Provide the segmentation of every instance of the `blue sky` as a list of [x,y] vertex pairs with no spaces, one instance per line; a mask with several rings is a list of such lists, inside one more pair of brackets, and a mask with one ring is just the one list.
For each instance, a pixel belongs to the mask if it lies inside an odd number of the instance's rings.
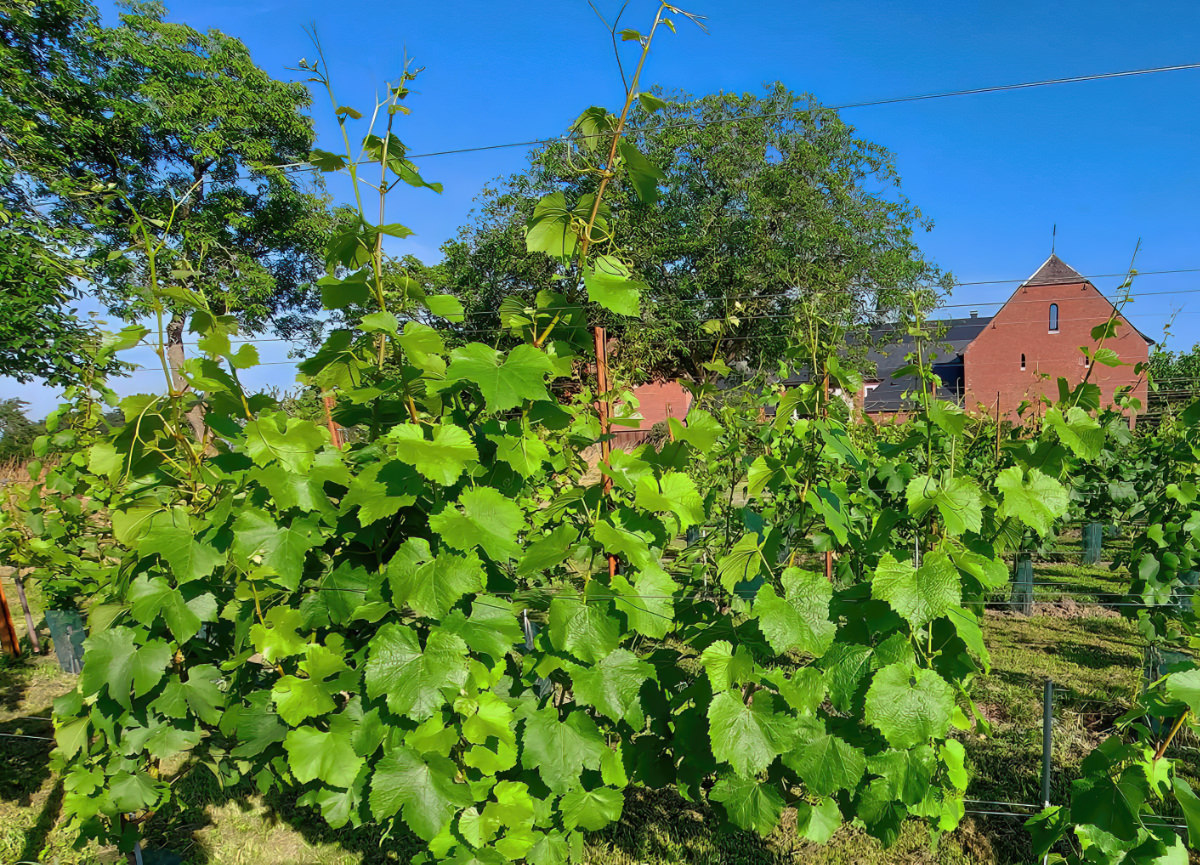
[[[894,151],[906,195],[936,224],[920,241],[927,255],[962,281],[1009,280],[1002,284],[959,287],[952,301],[991,313],[1050,252],[1051,225],[1058,224],[1057,254],[1085,275],[1123,272],[1140,237],[1139,268],[1145,271],[1200,268],[1200,167],[1196,144],[1200,139],[1200,69],[1141,77],[850,110],[842,115],[862,136]],[[1162,2],[1140,6],[1108,0],[1054,3],[873,2],[840,0],[795,4],[750,0],[699,0],[687,9],[708,16],[709,35],[686,25],[656,41],[643,81],[700,93],[755,90],[777,79],[830,105],[1022,81],[1200,61],[1200,3]],[[313,51],[304,27],[317,26],[343,103],[368,108],[379,83],[397,73],[406,50],[424,70],[398,134],[417,153],[556,135],[587,104],[617,105],[621,92],[607,36],[584,0],[411,3],[294,0],[230,3],[175,0],[169,17],[200,29],[217,28],[245,40],[259,65],[280,77]],[[408,190],[392,205],[394,217],[417,233],[393,248],[434,262],[440,244],[468,219],[475,195],[494,177],[520,169],[526,151],[517,148],[418,161],[424,177],[445,183],[444,195]],[[1170,346],[1187,347],[1200,340],[1200,277],[1199,273],[1140,276],[1133,291],[1161,293],[1139,299],[1127,310],[1138,328],[1160,340],[1167,317],[1177,311]],[[52,391],[0,384],[34,403],[30,413],[42,414],[54,405]],[[657,8],[651,0],[631,0],[624,24],[643,27]],[[338,145],[326,102],[314,103],[322,146]],[[259,382],[287,386],[293,379],[289,366],[262,367]],[[122,386],[122,391],[160,386],[149,372]],[[284,347],[265,346],[264,360],[284,360]],[[1100,290],[1111,290],[1120,279],[1097,278]],[[598,0],[602,11],[615,11],[619,3]]]

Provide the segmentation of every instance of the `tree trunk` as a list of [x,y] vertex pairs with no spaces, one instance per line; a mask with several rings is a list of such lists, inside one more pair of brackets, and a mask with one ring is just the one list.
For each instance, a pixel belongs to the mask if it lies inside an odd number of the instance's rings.
[[[185,359],[183,336],[185,320],[181,314],[173,314],[166,328],[168,361],[172,374],[172,388],[177,393],[184,393],[189,386],[181,374]],[[199,401],[185,415],[198,443],[206,440],[207,429],[204,419],[203,405]]]

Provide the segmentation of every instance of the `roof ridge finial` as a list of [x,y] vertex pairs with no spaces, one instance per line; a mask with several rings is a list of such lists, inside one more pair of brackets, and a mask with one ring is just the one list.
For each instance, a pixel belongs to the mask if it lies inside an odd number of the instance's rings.
[[1055,255],[1056,243],[1056,229],[1057,227],[1055,222],[1052,228],[1052,243],[1051,256]]

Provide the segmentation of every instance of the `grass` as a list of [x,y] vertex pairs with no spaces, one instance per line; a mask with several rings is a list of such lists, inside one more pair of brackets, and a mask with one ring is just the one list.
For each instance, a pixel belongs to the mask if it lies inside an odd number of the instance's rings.
[[[1141,684],[1143,644],[1133,624],[1094,602],[1119,593],[1124,577],[1105,568],[1051,561],[1037,565],[1036,581],[1062,583],[1057,595],[1039,593],[1035,615],[1027,617],[996,609],[985,617],[985,636],[992,658],[992,671],[975,684],[978,706],[993,728],[989,737],[972,734],[963,737],[974,773],[969,799],[990,802],[1037,803],[1040,799],[1041,701],[1044,678],[1053,678],[1056,688],[1052,801],[1064,801],[1082,758],[1111,732],[1114,720],[1136,699]],[[770,838],[715,831],[716,816],[671,791],[629,791],[622,821],[589,839],[588,861],[597,865],[846,865],[1014,865],[1030,861],[1029,843],[1020,818],[970,813],[960,828],[932,848],[923,825],[910,820],[897,843],[886,850],[858,829],[844,826],[824,848],[797,839],[791,812]],[[331,830],[312,812],[279,795],[264,799],[248,786],[223,790],[205,769],[187,774],[177,785],[179,808],[148,823],[146,849],[169,848],[188,865],[369,865],[409,862],[416,848],[411,838],[383,838],[374,828]],[[58,821],[62,790],[48,766],[49,741],[0,736],[0,863],[48,862],[60,865],[99,865],[124,861],[113,852],[89,846],[76,850]],[[47,737],[51,700],[74,685],[73,677],[61,673],[51,656],[0,662],[0,733]],[[1193,736],[1179,740],[1179,756],[1200,772],[1200,750]],[[1006,806],[970,804],[972,810],[1009,812]],[[18,630],[25,632],[19,605],[13,604]],[[30,590],[35,618],[40,616],[36,588]]]

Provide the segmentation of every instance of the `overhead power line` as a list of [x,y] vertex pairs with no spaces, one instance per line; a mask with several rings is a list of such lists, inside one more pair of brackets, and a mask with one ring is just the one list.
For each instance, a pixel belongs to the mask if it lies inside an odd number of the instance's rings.
[[[1200,63],[1187,63],[1079,75],[901,96],[870,99],[826,106],[821,106],[737,117],[660,123],[634,132],[650,132],[669,129],[694,129],[717,125],[727,125],[766,119],[801,115],[818,111],[840,111],[1014,91],[1200,69]],[[514,141],[404,154],[409,160],[487,152],[513,148],[541,146],[573,140],[578,141],[596,137],[609,138],[608,134],[558,135]],[[307,162],[297,162],[265,166],[263,170],[282,169],[312,171],[321,170]],[[354,165],[375,164],[365,160]]]

